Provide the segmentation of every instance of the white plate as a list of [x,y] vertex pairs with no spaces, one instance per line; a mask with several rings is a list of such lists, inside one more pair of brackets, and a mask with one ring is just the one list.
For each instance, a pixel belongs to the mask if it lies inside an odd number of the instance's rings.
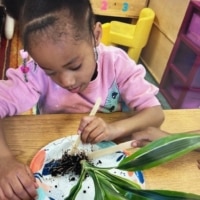
[[[50,143],[46,146],[41,149],[34,157],[32,161],[30,166],[33,172],[37,182],[39,184],[38,195],[38,200],[62,200],[68,196],[71,189],[77,182],[78,176],[71,174],[73,173],[62,176],[53,177],[49,172],[49,168],[51,167],[51,162],[53,159],[56,160],[62,157],[63,153],[71,148],[71,146],[77,138],[77,134],[73,136],[71,136],[59,139]],[[144,180],[143,175],[140,171],[136,172],[129,172],[118,170],[114,168],[126,155],[125,153],[120,151],[97,159],[92,160],[95,166],[102,167],[113,167],[110,172],[126,178],[135,182],[144,188]],[[93,182],[91,177],[87,177],[83,182],[82,187],[77,196],[76,200],[93,200],[95,191]],[[79,149],[84,150],[86,153],[95,150],[108,147],[116,144],[112,142],[102,142],[97,144],[93,145],[88,144],[80,145]]]

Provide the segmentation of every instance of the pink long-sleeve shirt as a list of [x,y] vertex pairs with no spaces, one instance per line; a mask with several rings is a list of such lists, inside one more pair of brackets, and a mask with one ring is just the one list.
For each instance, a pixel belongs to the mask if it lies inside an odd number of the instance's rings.
[[24,112],[31,108],[37,104],[41,113],[86,113],[90,111],[98,96],[102,98],[100,112],[107,112],[122,111],[124,103],[131,109],[141,110],[145,108],[161,105],[155,95],[158,93],[158,88],[145,80],[144,77],[146,72],[144,67],[140,64],[138,65],[132,60],[128,56],[123,50],[115,47],[108,47],[101,44],[97,47],[98,57],[97,66],[98,74],[95,80],[91,81],[86,89],[81,93],[72,93],[67,90],[62,88],[51,80],[40,67],[35,65],[34,61],[30,60],[27,64],[30,70],[27,74],[28,82],[25,82],[24,75],[21,70],[20,67],[16,69],[8,69],[6,73],[8,80],[0,80],[0,117],[11,116]]

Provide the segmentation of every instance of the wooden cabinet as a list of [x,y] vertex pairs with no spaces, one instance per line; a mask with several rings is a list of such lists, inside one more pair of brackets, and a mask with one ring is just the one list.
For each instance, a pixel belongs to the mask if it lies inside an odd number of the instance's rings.
[[122,17],[129,18],[133,18],[138,17],[141,10],[143,8],[147,6],[148,0],[128,0],[124,1],[120,0],[90,0],[93,10],[96,15],[109,16]]
[[200,108],[200,1],[190,1],[189,5],[187,9],[186,13],[179,31],[176,42],[172,51],[160,84],[160,90],[172,108]]

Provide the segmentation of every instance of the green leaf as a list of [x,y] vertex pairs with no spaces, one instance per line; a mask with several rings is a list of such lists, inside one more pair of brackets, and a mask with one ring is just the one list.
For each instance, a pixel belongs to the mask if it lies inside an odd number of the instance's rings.
[[[95,200],[105,200],[110,199],[121,200],[125,200],[127,199],[123,197],[121,193],[115,189],[112,183],[108,177],[108,180],[104,173],[105,171],[106,170],[102,170],[96,171],[98,170],[93,170],[91,167],[88,172],[91,177],[93,178],[95,189]],[[124,192],[125,194],[125,191]]]
[[200,134],[174,134],[150,143],[136,152],[126,158],[123,159],[116,168],[118,169],[130,171],[142,170],[154,167],[167,162],[183,155],[188,153],[193,150],[200,148]]
[[97,173],[94,172],[94,171],[90,171],[88,172],[89,174],[92,178],[94,183],[95,189],[95,200],[104,200],[105,196],[105,194],[104,190],[102,190],[99,178],[98,177]]
[[[108,200],[112,199],[119,200],[160,200],[199,200],[200,196],[193,194],[174,191],[160,190],[145,190],[141,189],[139,185],[125,178],[112,174],[108,170],[111,168],[102,168],[96,167],[86,161],[82,161],[82,172],[79,180],[77,185],[72,188],[69,195],[65,200],[75,200],[76,196],[80,189],[85,178],[86,173],[90,175],[94,182],[95,190],[95,200]],[[171,160],[181,156],[195,149],[200,148],[200,134],[174,134],[151,143],[131,155],[120,162],[119,165],[115,168],[128,171],[132,171],[146,169],[165,163]]]
[[113,174],[112,174],[109,172],[105,170],[102,172],[101,172],[105,178],[109,180],[109,182],[113,184],[113,185],[117,185],[122,189],[126,190],[127,192],[130,188],[133,189],[131,188],[141,189],[140,185],[139,185],[136,183],[126,178],[124,178],[120,176]]
[[200,196],[198,195],[187,193],[179,192],[175,191],[161,190],[139,190],[133,189],[133,191],[126,194],[127,199],[132,199],[136,200],[138,199],[134,196],[141,197],[137,200],[145,199],[152,200],[199,200],[200,198]]
[[86,174],[85,170],[82,170],[82,172],[78,181],[76,185],[70,190],[70,195],[69,193],[68,197],[67,197],[63,200],[75,200],[78,193],[82,186],[82,183],[85,178]]
[[101,190],[103,190],[105,194],[105,199],[103,200],[113,200],[111,199],[120,200],[128,200],[123,196],[122,195],[122,194],[117,191],[110,182],[103,177],[100,176],[99,178],[101,185]]
[[[87,165],[87,173],[93,178],[95,189],[95,200],[102,200],[109,198],[116,195],[117,192],[117,197],[114,198],[117,199],[124,199],[125,195],[130,188],[135,188],[140,189],[140,186],[136,183],[132,181],[117,175],[110,173],[108,170],[100,168],[92,167],[93,166],[88,163],[83,164],[86,165]],[[101,192],[101,193],[99,192],[100,190]]]

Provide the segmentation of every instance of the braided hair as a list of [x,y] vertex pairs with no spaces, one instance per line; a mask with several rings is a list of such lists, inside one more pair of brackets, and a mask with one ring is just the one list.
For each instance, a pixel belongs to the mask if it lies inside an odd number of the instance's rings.
[[[31,45],[35,38],[40,38],[44,35],[53,40],[57,40],[64,34],[67,36],[71,36],[74,41],[86,39],[86,40],[90,40],[93,33],[93,29],[95,21],[95,19],[90,2],[89,0],[33,0],[3,0],[8,13],[16,19],[19,23],[21,34],[22,41],[26,50],[29,50]],[[17,5],[13,10],[13,6],[9,6],[13,3]]]

